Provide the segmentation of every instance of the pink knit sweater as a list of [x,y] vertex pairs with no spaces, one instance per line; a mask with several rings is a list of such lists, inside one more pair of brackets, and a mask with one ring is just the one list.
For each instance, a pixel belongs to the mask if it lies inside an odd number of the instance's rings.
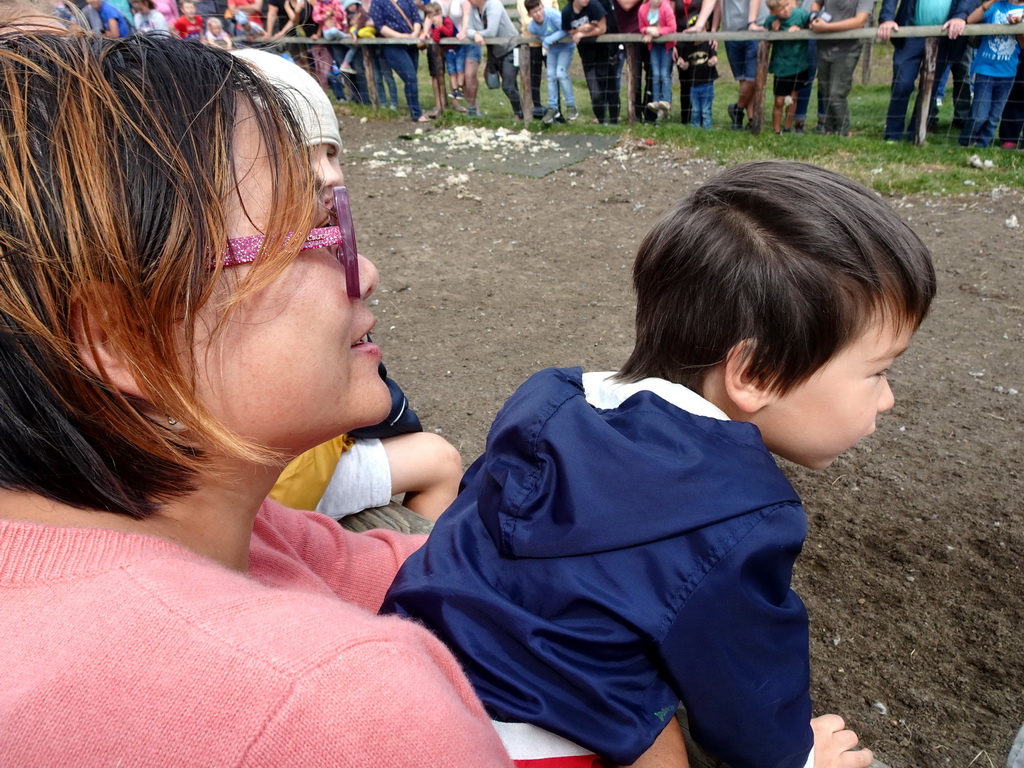
[[235,573],[163,539],[96,529],[63,528],[0,520],[0,764],[15,766],[330,766],[336,768],[407,766],[510,766],[500,742],[455,661],[439,642],[414,623],[374,615],[400,563],[422,540],[388,532],[349,534],[328,517],[289,510],[269,501],[263,505],[254,527],[248,576]]

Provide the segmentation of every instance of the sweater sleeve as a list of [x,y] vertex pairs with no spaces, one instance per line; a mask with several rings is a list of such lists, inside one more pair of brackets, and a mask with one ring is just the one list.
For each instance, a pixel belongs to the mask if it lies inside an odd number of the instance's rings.
[[425,541],[425,537],[408,535],[382,530],[356,534],[345,530],[333,519],[318,513],[288,509],[268,498],[257,517],[250,549],[249,574],[268,586],[291,587],[298,585],[323,593],[332,593],[344,600],[374,612],[378,611],[386,592],[405,559]]
[[684,599],[661,645],[668,682],[683,699],[695,740],[734,768],[802,768],[812,747],[808,627],[805,607],[790,587],[792,568],[806,533],[806,518],[799,504],[783,504],[765,510],[763,518],[726,552]]
[[380,768],[384,766],[444,766],[448,768],[512,768],[503,748],[481,705],[451,655],[429,633],[401,619],[373,618],[374,632],[345,645],[344,649],[298,679],[248,750],[240,766],[274,766],[278,768],[306,768],[310,766],[345,766],[349,768]]
[[668,3],[663,2],[659,8],[659,35],[664,35],[675,34],[677,29],[674,11]]

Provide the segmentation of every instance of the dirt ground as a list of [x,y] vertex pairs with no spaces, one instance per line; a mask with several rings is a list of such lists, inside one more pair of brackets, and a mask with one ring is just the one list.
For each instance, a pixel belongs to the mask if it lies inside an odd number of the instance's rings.
[[[892,374],[897,406],[879,420],[877,433],[819,473],[784,465],[805,501],[811,532],[797,569],[796,586],[810,612],[814,711],[841,713],[882,760],[894,768],[1003,766],[1010,741],[1024,718],[1024,633],[1021,406],[1024,401],[1024,270],[1020,262],[1024,229],[1006,225],[1012,215],[1024,220],[1021,191],[1006,190],[980,196],[891,199],[891,203],[933,249],[941,288],[931,314]],[[551,365],[580,365],[589,370],[613,370],[623,361],[632,344],[631,261],[641,238],[665,207],[719,170],[715,164],[678,150],[622,145],[541,179],[407,165],[402,167],[349,157],[343,159],[362,252],[380,268],[375,339],[383,345],[387,364],[427,426],[448,438],[469,462],[481,451],[488,426],[500,405],[531,372]],[[384,145],[411,125],[342,118],[342,134],[349,148]]]

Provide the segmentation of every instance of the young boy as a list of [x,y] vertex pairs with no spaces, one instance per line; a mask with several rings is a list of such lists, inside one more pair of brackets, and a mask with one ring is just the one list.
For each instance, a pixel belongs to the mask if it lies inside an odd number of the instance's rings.
[[[794,123],[798,93],[809,80],[808,40],[786,42],[773,42],[769,70],[774,76],[774,102],[772,116],[774,133],[780,135],[783,131],[783,111],[785,107],[785,131],[791,131]],[[794,0],[765,0],[771,14],[765,19],[765,28],[770,30],[794,32],[808,28],[810,21],[810,12],[796,6]]]
[[[974,77],[974,84],[971,119],[965,123],[959,138],[960,145],[988,147],[994,137],[1015,79],[1020,52],[1020,35],[983,36],[970,70]],[[986,0],[967,17],[967,23],[978,23],[1015,25],[1019,31],[1024,13],[1024,0]]]
[[540,38],[547,61],[547,108],[542,118],[544,124],[552,124],[559,115],[559,90],[566,101],[566,111],[565,120],[573,122],[578,116],[572,83],[568,73],[574,51],[576,47],[568,33],[562,27],[562,18],[560,12],[544,5],[543,0],[525,0],[524,6],[530,19],[527,29],[528,33]]
[[717,69],[718,57],[709,40],[698,42],[681,42],[678,49],[677,67],[682,71],[689,82],[689,89],[691,108],[691,124],[695,127],[707,129],[712,128],[712,113],[714,94],[714,82],[719,76]]
[[196,7],[194,3],[186,1],[181,4],[182,15],[175,20],[172,26],[176,34],[181,38],[185,40],[200,40],[204,31],[204,19],[196,13]]
[[618,374],[553,368],[533,375],[503,407],[489,434],[486,453],[464,475],[464,489],[436,526],[424,547],[407,561],[386,597],[383,609],[422,621],[454,651],[514,757],[589,754],[616,764],[632,764],[652,743],[683,701],[695,741],[734,768],[865,768],[873,759],[835,714],[811,719],[807,614],[789,581],[808,526],[797,495],[768,451],[810,468],[822,468],[875,429],[876,416],[894,404],[885,373],[907,346],[935,294],[935,275],[928,251],[918,237],[872,192],[829,170],[794,162],[757,162],[728,168],[668,211],[641,244],[633,273],[637,295],[636,344]]

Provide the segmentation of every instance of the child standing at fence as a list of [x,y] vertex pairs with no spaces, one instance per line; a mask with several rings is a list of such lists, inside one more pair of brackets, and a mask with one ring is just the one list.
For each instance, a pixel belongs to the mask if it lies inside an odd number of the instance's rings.
[[673,41],[654,43],[652,38],[664,35],[675,34],[677,30],[674,8],[669,0],[648,0],[641,4],[638,13],[641,33],[650,53],[650,63],[652,74],[652,102],[647,105],[648,110],[656,114],[656,123],[667,119],[671,108],[671,95],[673,50],[677,44]]
[[[1020,45],[1016,35],[994,35],[984,37],[975,55],[971,70],[974,77],[974,92],[970,119],[965,125],[959,138],[960,145],[988,147],[991,143],[1013,85],[1020,53]],[[1024,0],[986,0],[968,16],[967,23],[1005,24],[1019,26],[1024,18]]]
[[532,376],[501,409],[489,433],[486,452],[464,475],[462,493],[441,517],[427,542],[402,568],[381,608],[423,622],[455,653],[515,759],[577,755],[575,765],[593,765],[587,755],[630,766],[654,741],[683,701],[694,740],[733,768],[818,766],[866,768],[873,759],[835,714],[811,719],[808,614],[791,586],[792,567],[807,533],[807,516],[769,451],[810,469],[822,469],[875,430],[876,417],[895,403],[886,376],[928,310],[937,286],[930,255],[921,240],[875,193],[829,170],[798,162],[740,164],[718,174],[666,212],[640,246],[633,272],[636,294],[636,341],[632,354],[617,373],[584,373],[579,369],[548,369]]
[[714,96],[714,81],[719,77],[717,69],[718,57],[709,40],[699,42],[682,42],[678,49],[677,65],[681,71],[687,73],[691,108],[691,124],[695,127],[707,129],[712,128],[712,112]]
[[578,116],[572,83],[568,73],[575,47],[567,32],[562,28],[561,13],[545,5],[543,0],[526,0],[525,7],[530,19],[527,29],[528,33],[540,38],[547,61],[547,108],[542,118],[545,124],[553,123],[559,112],[559,91],[566,102],[565,120],[574,121]]
[[435,118],[442,114],[445,96],[444,85],[444,75],[447,69],[447,57],[438,46],[429,43],[438,43],[442,37],[449,38],[454,37],[457,31],[451,19],[445,15],[442,6],[436,2],[428,2],[420,6],[425,18],[420,37],[421,42],[426,45],[426,55],[435,104],[434,108],[426,113],[428,117]]
[[[772,116],[774,134],[782,134],[784,124],[786,133],[791,131],[795,120],[796,104],[800,90],[806,83],[809,77],[808,56],[808,43],[805,39],[782,42],[773,42],[769,70],[774,76],[774,102]],[[802,8],[796,7],[794,0],[766,0],[770,13],[766,18],[764,27],[773,31],[795,32],[809,27],[810,13]],[[786,118],[783,123],[783,110]]]
[[185,40],[200,40],[204,31],[204,19],[196,13],[196,7],[194,3],[186,1],[181,4],[182,15],[174,22],[172,26],[177,36]]

